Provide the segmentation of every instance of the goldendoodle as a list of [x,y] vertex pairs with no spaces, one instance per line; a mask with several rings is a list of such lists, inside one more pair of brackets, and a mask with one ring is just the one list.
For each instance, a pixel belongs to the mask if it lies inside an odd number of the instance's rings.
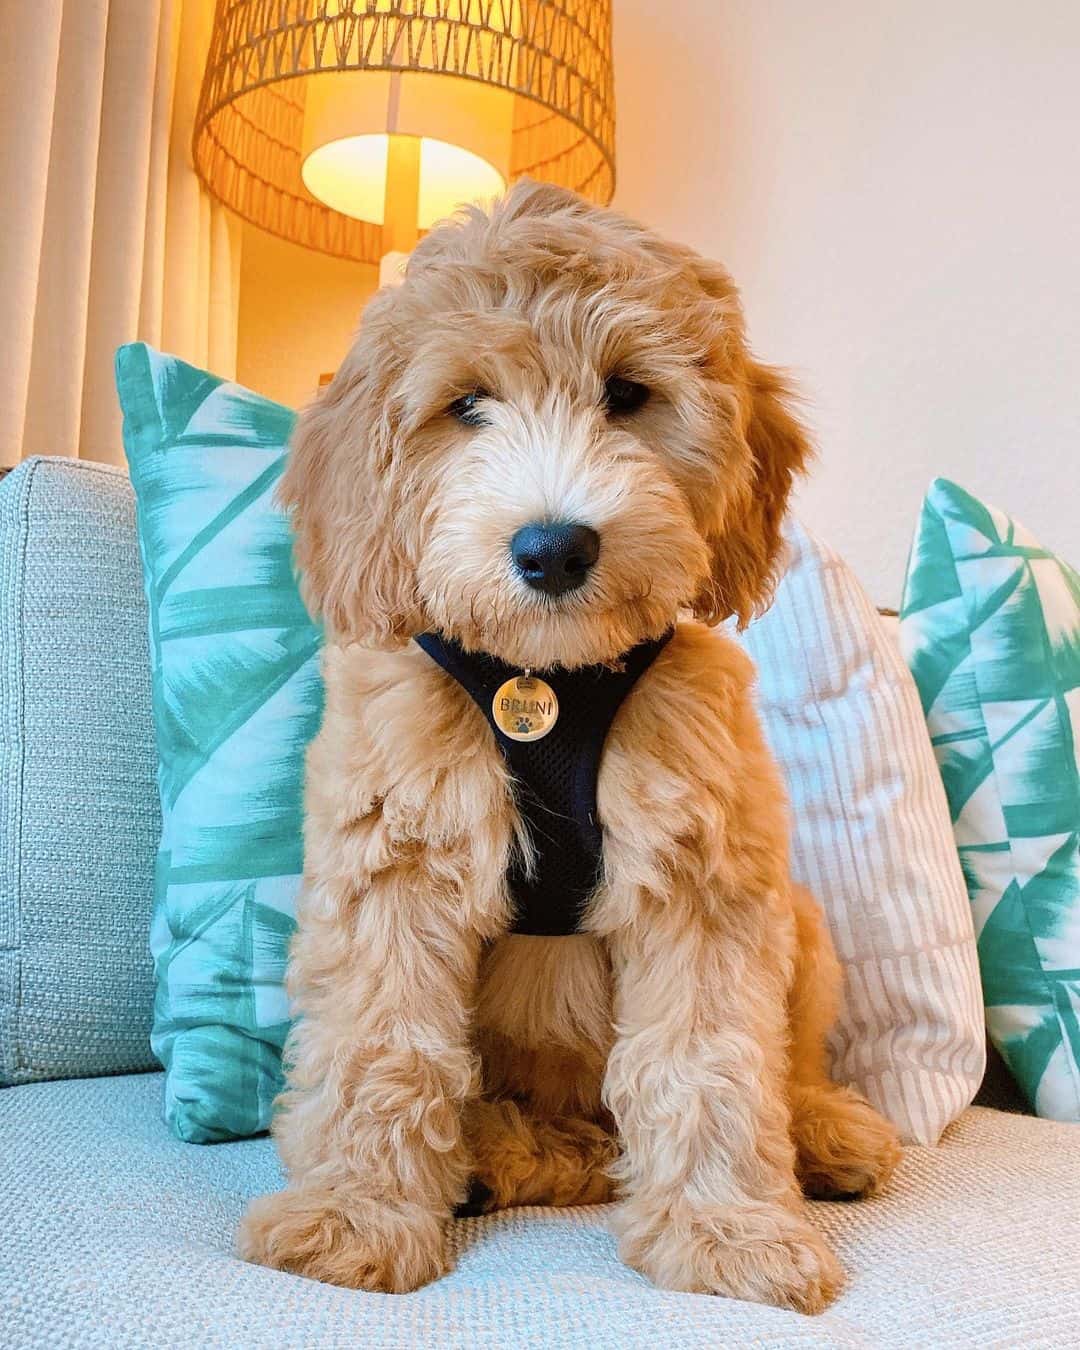
[[273,1130],[290,1179],[284,1192],[254,1201],[240,1228],[245,1258],[345,1286],[407,1292],[444,1272],[446,1226],[457,1208],[609,1201],[623,1258],[664,1288],[722,1294],[816,1312],[842,1285],[840,1265],[806,1215],[803,1196],[860,1195],[882,1185],[899,1157],[895,1131],[856,1093],[829,1080],[823,1043],[838,1003],[839,969],[817,904],[790,880],[785,796],[754,712],[752,663],[712,625],[732,615],[743,624],[768,601],[778,568],[785,501],[809,453],[784,377],[749,354],[737,292],[725,270],[561,189],[523,183],[487,214],[474,209],[422,239],[400,287],[380,291],[367,307],[356,343],[326,392],[300,419],[281,495],[293,512],[305,597],[327,626],[325,721],[307,759],[305,879],[288,977],[297,1020],[286,1051],[287,1084]]

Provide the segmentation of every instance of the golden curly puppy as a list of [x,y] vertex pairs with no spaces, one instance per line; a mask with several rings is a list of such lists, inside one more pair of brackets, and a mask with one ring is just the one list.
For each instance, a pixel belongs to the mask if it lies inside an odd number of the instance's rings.
[[[284,1192],[254,1201],[241,1226],[240,1250],[247,1259],[347,1286],[406,1292],[445,1271],[445,1225],[471,1189],[490,1206],[619,1201],[615,1219],[624,1259],[662,1286],[820,1311],[841,1287],[841,1267],[804,1213],[803,1195],[854,1195],[879,1187],[899,1157],[895,1131],[856,1094],[828,1080],[823,1042],[835,1010],[840,974],[817,906],[790,881],[784,796],[753,711],[751,663],[739,648],[706,626],[734,614],[744,623],[771,594],[789,485],[809,454],[781,376],[749,355],[737,293],[724,270],[560,189],[520,184],[488,215],[475,211],[428,234],[411,258],[405,283],[372,299],[355,346],[322,399],[301,418],[281,496],[293,510],[307,599],[327,622],[325,721],[307,761],[306,875],[289,981],[298,1019],[287,1049],[288,1085],[273,1129],[290,1178]],[[650,662],[619,706],[604,745],[594,796],[603,867],[574,936],[515,935],[510,875],[528,876],[535,845],[493,727],[467,689],[411,639],[425,632],[528,673],[610,666],[648,641]]]

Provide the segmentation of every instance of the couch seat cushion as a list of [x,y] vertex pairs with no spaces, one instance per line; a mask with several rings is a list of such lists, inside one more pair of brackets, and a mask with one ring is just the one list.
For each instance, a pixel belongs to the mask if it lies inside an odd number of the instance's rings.
[[234,1228],[248,1196],[279,1186],[282,1174],[267,1138],[201,1147],[177,1141],[160,1118],[161,1075],[26,1085],[0,1093],[0,1324],[13,1345],[292,1347],[527,1347],[626,1350],[748,1344],[896,1347],[1076,1343],[1080,1317],[1080,1128],[973,1107],[947,1130],[938,1148],[912,1147],[887,1194],[869,1202],[812,1206],[813,1218],[830,1237],[850,1275],[849,1288],[831,1310],[819,1318],[704,1296],[662,1293],[618,1261],[603,1209],[523,1210],[454,1224],[455,1269],[440,1282],[407,1297],[358,1293],[243,1264],[231,1252]]

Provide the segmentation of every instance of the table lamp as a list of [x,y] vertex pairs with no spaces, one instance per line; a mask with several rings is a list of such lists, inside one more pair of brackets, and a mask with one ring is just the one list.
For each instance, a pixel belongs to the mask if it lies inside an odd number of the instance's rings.
[[196,170],[208,190],[243,218],[288,240],[340,257],[380,266],[387,281],[423,231],[461,202],[490,199],[521,174],[569,187],[602,204],[610,200],[614,186],[614,111],[611,54],[611,0],[218,0],[195,125],[193,152]]

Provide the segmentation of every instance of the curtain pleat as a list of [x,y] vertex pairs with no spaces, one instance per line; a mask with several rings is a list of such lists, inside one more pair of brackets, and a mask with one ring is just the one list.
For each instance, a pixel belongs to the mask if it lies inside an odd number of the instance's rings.
[[142,274],[147,225],[150,146],[160,3],[156,0],[110,0],[94,220],[79,454],[88,459],[122,461],[119,410],[111,389],[113,354],[118,345],[139,333]]
[[31,363],[44,214],[48,185],[48,167],[63,7],[61,0],[45,0],[41,3],[9,5],[5,18],[5,41],[0,47],[0,133],[5,149],[0,161],[0,199],[6,208],[0,255],[0,313],[3,317],[3,340],[0,344],[0,464],[14,464],[21,456]]
[[90,0],[84,5],[64,4],[50,139],[46,148],[47,188],[36,289],[33,327],[29,344],[30,373],[19,454],[48,453],[72,454],[78,445],[87,336],[93,230],[102,111],[108,0]]
[[169,206],[165,253],[163,323],[160,346],[190,362],[230,378],[235,378],[241,223],[202,190],[193,170],[191,143],[197,100],[213,21],[213,5],[185,0],[181,10],[177,45],[167,192]]
[[146,230],[146,250],[144,256],[139,326],[145,340],[159,347],[162,338],[170,144],[180,29],[179,18],[180,0],[162,0],[155,61],[157,73],[155,81],[150,138]]
[[190,147],[196,103],[213,16],[213,0],[44,0],[11,6],[0,69],[0,133],[6,154],[0,162],[0,192],[10,209],[0,242],[0,464],[12,464],[30,454],[62,454],[123,463],[119,415],[113,383],[113,354],[120,343],[142,339],[229,377],[235,377],[240,225],[204,193],[193,171]]

